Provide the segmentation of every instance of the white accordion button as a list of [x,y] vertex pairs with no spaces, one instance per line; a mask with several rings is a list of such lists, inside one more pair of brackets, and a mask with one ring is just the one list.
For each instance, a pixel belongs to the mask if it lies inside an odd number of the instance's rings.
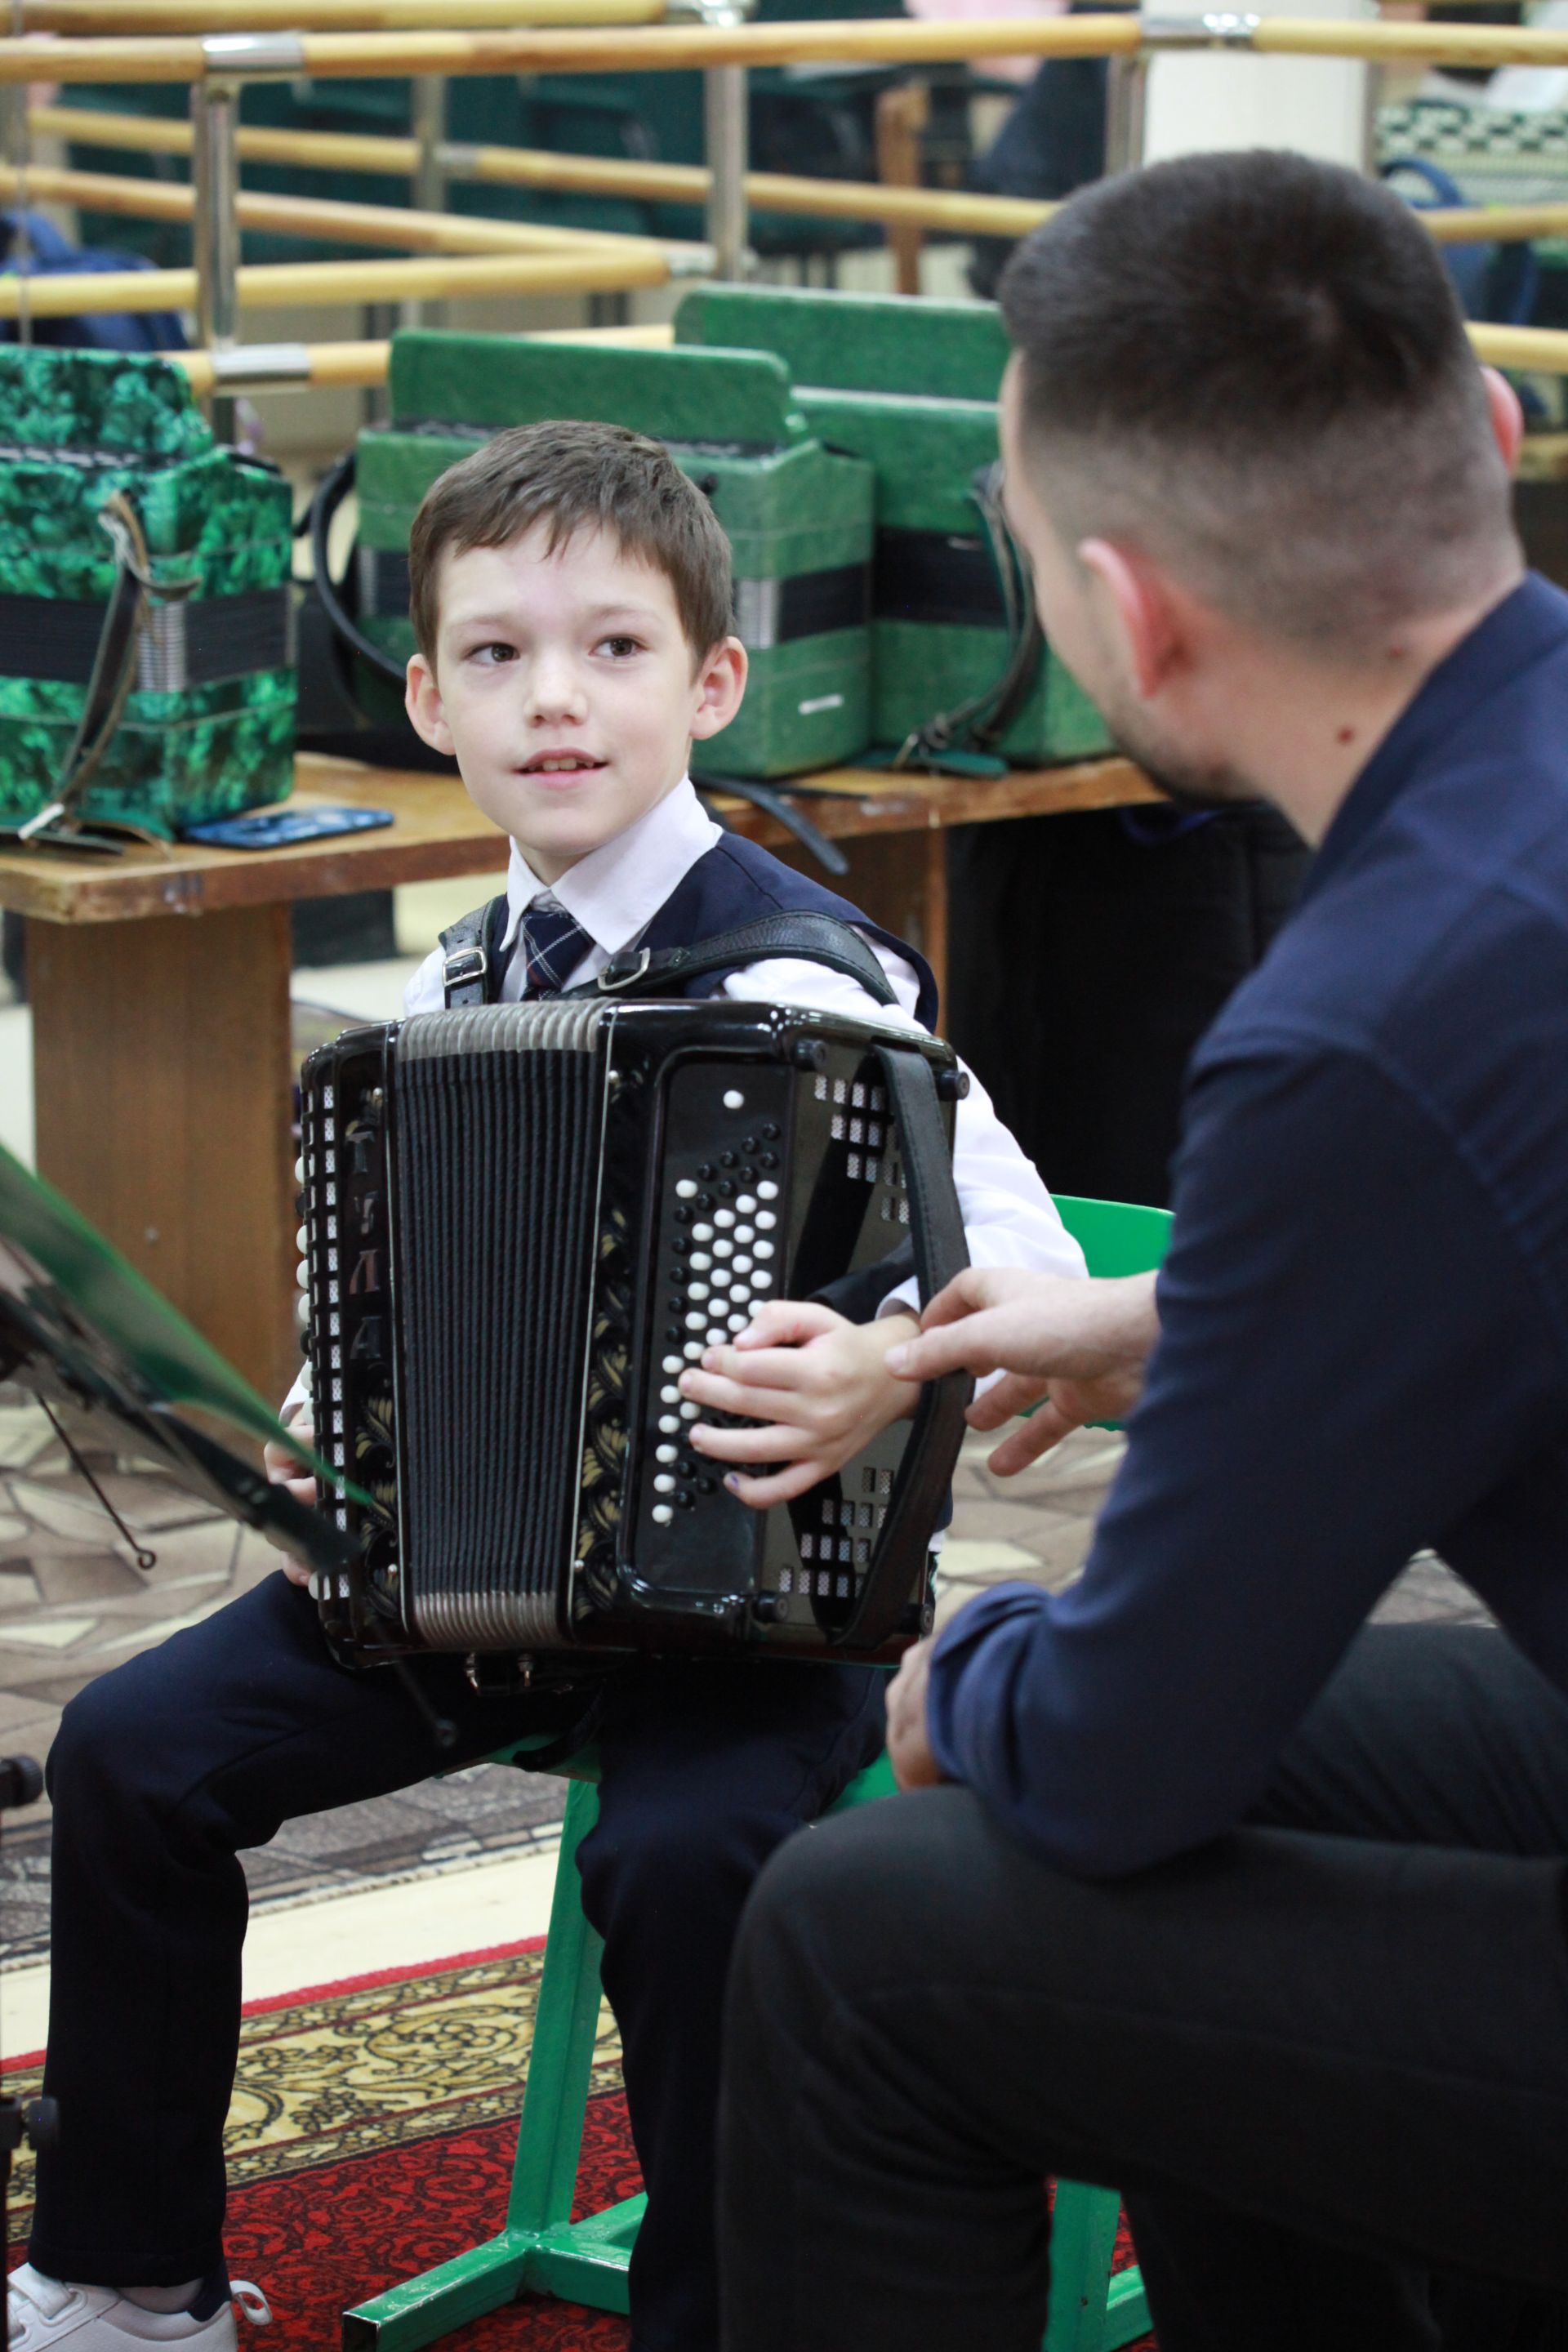
[[310,1365],[307,1362],[301,1364],[299,1374],[299,1383],[308,1395],[313,1388],[313,1370]]
[[738,1245],[749,1244],[755,1238],[755,1229],[750,1224],[741,1224],[735,1228],[734,1240]]
[[679,1420],[674,1414],[665,1414],[659,1418],[658,1426],[660,1433],[667,1435],[676,1434],[681,1426]]
[[307,1296],[302,1295],[296,1299],[296,1315],[298,1320],[302,1327],[308,1323],[310,1315],[310,1302]]
[[689,1360],[699,1360],[704,1350],[703,1341],[694,1339],[684,1344],[684,1355]]
[[732,1254],[734,1246],[732,1240],[726,1238],[721,1238],[715,1241],[713,1247],[713,1256],[718,1259],[727,1258]]
[[734,1213],[727,1208],[719,1210],[714,1213],[714,1223],[716,1226],[722,1228],[731,1227],[736,1223]]
[[732,1268],[736,1275],[747,1274],[751,1271],[752,1264],[752,1256],[742,1251],[737,1255],[732,1261]]
[[693,1272],[705,1273],[710,1269],[712,1264],[711,1256],[707,1252],[694,1252],[688,1262]]
[[701,1311],[688,1312],[685,1318],[686,1328],[695,1331],[704,1328],[707,1318]]
[[759,1197],[765,1202],[778,1198],[779,1187],[773,1180],[763,1180],[759,1184],[757,1189]]
[[683,1369],[681,1357],[667,1354],[662,1360],[662,1370],[668,1374],[677,1374]]
[[297,1284],[301,1292],[309,1288],[310,1274],[309,1265],[301,1261],[297,1269]]
[[679,1402],[679,1390],[674,1384],[663,1386],[660,1391],[660,1402],[668,1405],[673,1405]]
[[774,1245],[773,1242],[764,1238],[757,1240],[753,1246],[753,1255],[758,1259],[771,1258],[774,1254]]
[[674,1514],[672,1507],[667,1504],[661,1503],[653,1507],[651,1516],[655,1522],[661,1526],[668,1525],[673,1521]]
[[712,1276],[712,1288],[716,1292],[729,1286],[732,1279],[732,1272],[731,1267],[721,1265],[714,1269]]
[[764,1291],[772,1286],[773,1277],[771,1271],[761,1267],[751,1276],[753,1291]]
[[756,1198],[749,1194],[742,1194],[736,1200],[736,1211],[742,1216],[748,1216],[754,1213],[758,1204]]
[[722,1345],[725,1341],[727,1335],[724,1326],[721,1323],[715,1323],[710,1329],[706,1336],[708,1344],[711,1346]]
[[771,1211],[764,1210],[759,1212],[756,1220],[757,1228],[763,1231],[771,1231],[776,1226],[777,1221],[776,1215]]
[[671,1444],[660,1444],[656,1450],[656,1459],[662,1464],[674,1463],[678,1458],[678,1448]]
[[705,1298],[709,1294],[709,1286],[700,1280],[689,1284],[688,1294],[692,1300],[699,1300]]
[[698,1242],[710,1242],[713,1236],[713,1226],[708,1223],[697,1223],[691,1227],[691,1237]]
[[727,1318],[729,1330],[737,1333],[746,1328],[751,1319],[748,1314],[735,1312]]
[[653,1483],[655,1491],[663,1494],[674,1492],[675,1483],[674,1475],[662,1474],[656,1476]]
[[689,1179],[678,1181],[675,1189],[677,1197],[683,1200],[689,1200],[696,1196],[698,1190],[696,1182]]
[[738,1090],[731,1089],[725,1092],[722,1097],[724,1108],[731,1110],[737,1110],[744,1108],[744,1095]]
[[297,1248],[302,1253],[306,1252],[309,1246],[309,1238],[307,1229],[302,1223],[297,1230],[296,1242]]
[[679,1408],[679,1417],[689,1422],[700,1418],[701,1409],[696,1402],[685,1402]]

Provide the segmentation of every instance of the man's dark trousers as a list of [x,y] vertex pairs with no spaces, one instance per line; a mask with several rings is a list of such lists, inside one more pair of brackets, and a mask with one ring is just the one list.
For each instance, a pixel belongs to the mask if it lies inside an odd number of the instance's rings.
[[[68,1706],[48,1764],[55,1808],[51,2013],[46,2085],[61,2105],[61,2147],[41,2160],[31,2260],[50,2275],[109,2285],[173,2284],[221,2268],[224,2184],[221,2137],[236,2063],[247,1890],[237,1850],[264,1843],[285,1820],[388,1792],[559,1723],[560,1700],[479,1698],[456,1657],[423,1660],[417,1670],[432,1701],[457,1726],[457,1748],[443,1755],[405,1689],[384,1670],[351,1675],[330,1658],[312,1600],[279,1573],[207,1620],[92,1684]],[[654,2224],[639,2237],[632,2284],[638,2352],[703,2352],[716,2342],[712,2172],[722,1988],[735,1927],[752,1881],[774,1845],[826,1807],[880,1746],[883,1677],[868,1669],[657,1662],[631,1668],[610,1687],[598,1736],[602,1762],[599,1824],[579,1851],[585,1909],[605,1937],[605,1979],[622,2029],[628,2094]]]
[[1499,1633],[1482,1627],[1369,1628],[1292,1742],[1252,1823],[1197,1853],[1121,1881],[1081,1882],[1036,1861],[998,1832],[971,1792],[953,1787],[914,1794],[830,1822],[775,1858],[752,1898],[731,1979],[721,2156],[724,2346],[739,2352],[1038,2352],[1047,2290],[1047,2173],[1117,2186],[1125,2193],[1163,2352],[1419,2352],[1450,2340],[1434,2314],[1434,2271],[1568,2290],[1568,1703]]

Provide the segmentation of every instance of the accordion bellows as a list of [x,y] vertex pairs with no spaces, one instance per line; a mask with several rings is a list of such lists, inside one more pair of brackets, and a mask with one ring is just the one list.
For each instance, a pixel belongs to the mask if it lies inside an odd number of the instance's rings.
[[79,720],[115,572],[114,546],[96,518],[116,490],[130,499],[148,541],[153,580],[179,592],[165,602],[153,595],[126,710],[77,814],[173,835],[181,826],[283,798],[291,790],[295,702],[291,496],[277,473],[215,444],[182,370],[159,357],[0,345],[0,824],[22,823],[52,798]]
[[[302,1102],[309,1375],[319,1447],[369,1498],[328,1502],[361,1549],[357,1567],[317,1586],[325,1626],[339,1648],[361,1660],[420,1648],[495,1654],[584,1646],[686,1649],[761,1644],[800,1656],[829,1653],[877,1600],[874,1650],[893,1653],[926,1622],[929,1518],[910,1511],[904,1467],[933,1473],[929,1429],[901,1422],[801,1501],[759,1514],[726,1493],[717,1465],[690,1451],[679,1371],[773,1297],[809,1297],[869,1273],[871,1310],[898,1276],[875,1272],[910,1241],[920,1202],[935,1200],[960,1236],[942,1083],[954,1069],[950,1049],[923,1035],[759,1004],[710,1001],[621,1005],[578,1002],[482,1007],[351,1031],[306,1062]],[[952,1463],[933,1462],[938,1503]]]

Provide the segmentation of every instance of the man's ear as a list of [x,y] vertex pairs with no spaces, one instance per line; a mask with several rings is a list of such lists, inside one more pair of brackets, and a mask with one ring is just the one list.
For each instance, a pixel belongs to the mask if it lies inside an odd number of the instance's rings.
[[405,710],[417,734],[429,747],[447,757],[455,756],[454,740],[447,721],[434,668],[424,655],[416,652],[409,660],[406,672]]
[[1481,371],[1487,394],[1492,432],[1510,478],[1514,475],[1524,432],[1524,418],[1521,403],[1512,386],[1497,368],[1486,364]]
[[1180,654],[1180,632],[1173,603],[1163,577],[1140,554],[1103,539],[1087,539],[1079,544],[1076,556],[1100,591],[1100,600],[1121,643],[1125,671],[1142,698],[1150,699],[1168,679]]
[[718,733],[734,719],[742,699],[748,671],[748,658],[743,646],[736,636],[727,636],[704,658],[694,683],[698,704],[691,721],[691,734],[695,740],[706,740]]

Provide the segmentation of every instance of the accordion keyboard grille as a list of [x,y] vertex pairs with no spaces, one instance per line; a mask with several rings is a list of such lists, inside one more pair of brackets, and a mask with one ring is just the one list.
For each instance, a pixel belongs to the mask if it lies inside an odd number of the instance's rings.
[[590,1307],[603,1086],[591,1025],[583,1021],[582,1050],[527,1050],[563,1026],[552,1007],[520,1007],[441,1020],[443,1052],[423,1052],[405,1030],[397,1155],[404,1370],[405,1575],[416,1623],[479,1643],[540,1639],[553,1623],[571,1559],[578,1496],[578,1433]]

